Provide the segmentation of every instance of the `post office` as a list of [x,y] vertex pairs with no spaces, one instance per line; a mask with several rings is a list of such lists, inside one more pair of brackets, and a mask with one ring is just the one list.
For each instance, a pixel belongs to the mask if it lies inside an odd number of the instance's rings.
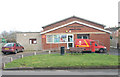
[[59,47],[63,46],[67,49],[69,49],[69,47],[74,47],[74,43],[75,39],[90,39],[98,41],[98,43],[103,45],[107,47],[107,50],[111,49],[110,48],[110,33],[112,33],[104,29],[105,27],[105,25],[95,22],[89,20],[74,16],[67,18],[56,22],[42,27],[44,31],[40,32],[41,40],[42,50],[58,49],[59,49]]

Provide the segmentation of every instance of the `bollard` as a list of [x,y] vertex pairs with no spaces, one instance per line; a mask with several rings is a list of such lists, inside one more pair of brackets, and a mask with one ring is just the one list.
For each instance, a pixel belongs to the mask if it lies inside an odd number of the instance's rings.
[[34,55],[36,55],[36,52],[34,52]]
[[10,62],[14,61],[13,60],[12,56],[11,58],[10,56]]
[[23,58],[23,54],[22,53],[21,58]]
[[66,55],[66,51],[65,49],[65,53]]
[[51,51],[49,49],[49,54],[51,54]]
[[6,68],[5,67],[5,63],[2,63],[2,69]]

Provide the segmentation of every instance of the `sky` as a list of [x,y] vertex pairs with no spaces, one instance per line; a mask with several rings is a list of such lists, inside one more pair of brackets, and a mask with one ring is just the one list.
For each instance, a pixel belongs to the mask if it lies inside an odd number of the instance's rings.
[[89,20],[97,22],[101,24],[107,25],[105,26],[108,27],[113,27],[118,25],[118,4],[119,0],[0,0],[0,33],[3,31],[16,31],[29,32],[27,31],[34,32],[38,32],[42,30],[42,26],[44,26],[55,22],[69,17],[74,16],[72,15],[79,17]]

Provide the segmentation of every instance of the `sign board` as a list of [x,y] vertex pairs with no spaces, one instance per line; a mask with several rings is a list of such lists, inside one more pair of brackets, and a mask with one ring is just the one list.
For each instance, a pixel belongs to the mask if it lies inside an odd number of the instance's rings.
[[42,35],[42,38],[46,38],[46,35]]

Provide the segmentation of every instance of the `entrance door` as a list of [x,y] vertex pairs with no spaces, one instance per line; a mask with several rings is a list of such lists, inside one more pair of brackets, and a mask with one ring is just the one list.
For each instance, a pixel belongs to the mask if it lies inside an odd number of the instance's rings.
[[69,49],[69,47],[74,47],[74,38],[73,34],[68,34],[67,37],[67,49]]

